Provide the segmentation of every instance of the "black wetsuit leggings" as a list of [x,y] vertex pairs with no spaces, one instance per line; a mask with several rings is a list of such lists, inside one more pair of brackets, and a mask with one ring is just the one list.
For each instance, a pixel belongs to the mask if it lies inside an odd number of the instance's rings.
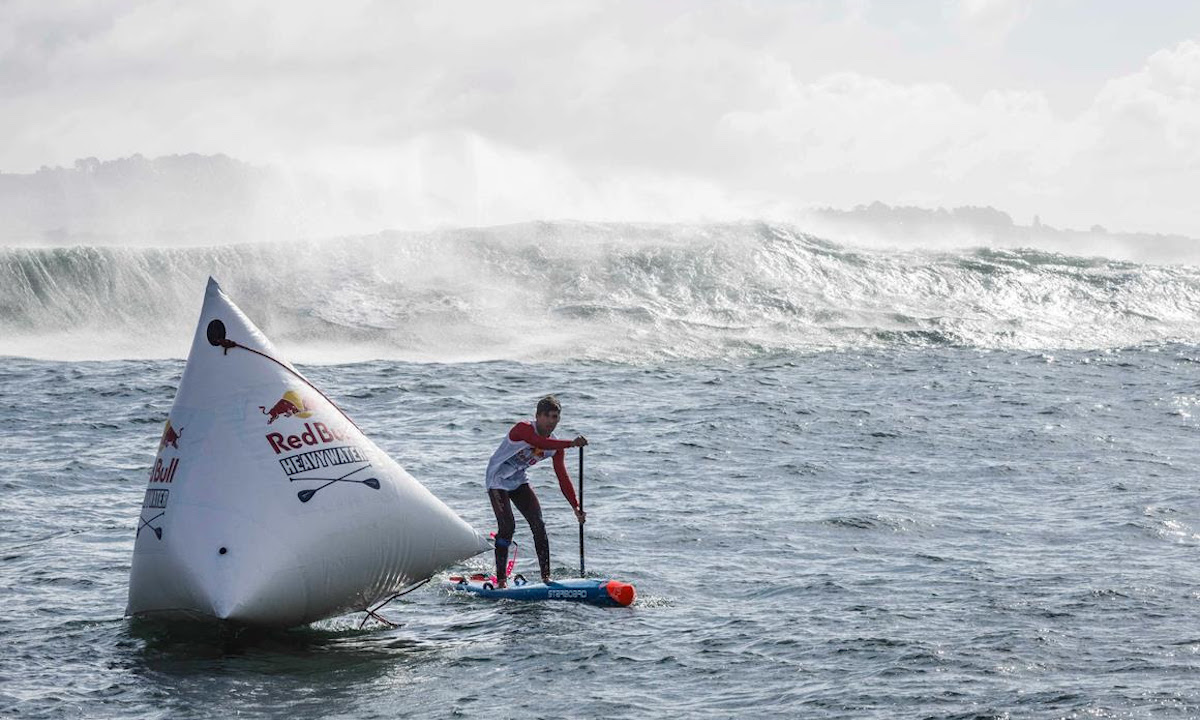
[[514,503],[528,523],[534,539],[534,545],[542,577],[548,577],[550,573],[549,543],[538,499],[530,485],[526,483],[511,491],[496,489],[488,490],[490,502],[497,519],[498,527],[495,546],[496,574],[498,579],[505,580],[509,545],[515,531],[515,521],[511,506]]

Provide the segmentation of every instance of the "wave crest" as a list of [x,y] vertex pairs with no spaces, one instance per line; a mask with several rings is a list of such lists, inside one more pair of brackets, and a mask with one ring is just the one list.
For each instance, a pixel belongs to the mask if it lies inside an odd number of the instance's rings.
[[786,226],[764,224],[674,225],[532,223],[493,228],[383,234],[332,241],[177,249],[126,248],[0,249],[0,353],[76,359],[184,355],[206,277],[213,274],[260,326],[295,358],[344,360],[386,356],[412,360],[585,359],[620,361],[674,357],[726,357],[769,352],[900,345],[1030,349],[1119,347],[1163,341],[1195,342],[1200,336],[1200,273],[1191,267],[1142,265],[1032,250],[979,249],[949,252],[867,250],[838,245]]

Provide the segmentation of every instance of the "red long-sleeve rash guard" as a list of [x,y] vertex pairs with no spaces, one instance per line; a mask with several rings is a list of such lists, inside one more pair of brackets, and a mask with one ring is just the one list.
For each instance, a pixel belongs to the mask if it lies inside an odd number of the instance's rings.
[[572,482],[565,465],[565,454],[562,450],[572,447],[572,441],[564,440],[558,440],[538,435],[532,423],[526,422],[520,422],[513,426],[508,436],[511,441],[518,442],[524,442],[538,449],[556,451],[553,457],[553,466],[558,479],[560,490],[571,506],[577,509],[578,505]]

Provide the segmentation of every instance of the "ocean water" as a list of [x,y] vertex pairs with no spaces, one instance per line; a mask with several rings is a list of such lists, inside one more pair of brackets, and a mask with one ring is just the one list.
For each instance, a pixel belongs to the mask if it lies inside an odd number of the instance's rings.
[[[540,226],[447,234],[442,238],[469,269],[434,263],[430,237],[377,236],[291,257],[286,248],[0,250],[0,714],[18,717],[189,718],[564,717],[1061,718],[1200,717],[1200,505],[1195,488],[1200,449],[1200,273],[1184,266],[1146,266],[1028,251],[866,252],[769,226],[651,228]],[[587,574],[633,581],[640,595],[631,609],[492,602],[455,595],[432,583],[387,606],[391,629],[349,615],[284,632],[159,625],[122,618],[139,506],[182,362],[209,272],[313,380],[385,450],[474,526],[488,531],[494,523],[482,487],[482,471],[499,436],[547,391],[564,401],[561,435],[586,434]],[[577,574],[577,527],[548,467],[531,472],[547,516],[556,575]],[[332,308],[338,259],[350,298]],[[485,555],[456,569],[486,570]],[[536,567],[523,547],[521,567]]]

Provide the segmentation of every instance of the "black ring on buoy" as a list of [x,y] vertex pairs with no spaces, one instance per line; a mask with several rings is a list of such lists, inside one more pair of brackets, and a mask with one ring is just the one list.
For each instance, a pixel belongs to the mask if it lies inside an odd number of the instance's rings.
[[523,575],[518,573],[513,578],[513,582],[514,586],[521,586],[527,583],[526,579]]
[[481,587],[485,590],[492,590],[494,589],[494,585],[490,582],[485,582]]
[[208,325],[206,330],[207,338],[210,344],[214,346],[220,346],[222,342],[226,340],[226,329],[222,321],[218,319],[213,319]]

